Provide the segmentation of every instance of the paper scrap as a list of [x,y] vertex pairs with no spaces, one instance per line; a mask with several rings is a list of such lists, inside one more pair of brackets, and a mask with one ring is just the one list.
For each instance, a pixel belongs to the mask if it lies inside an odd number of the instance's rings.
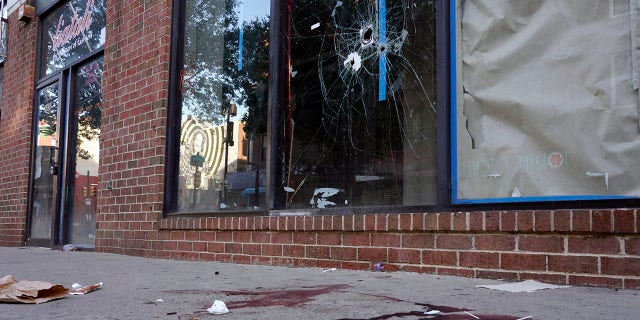
[[69,295],[80,295],[88,293],[96,290],[103,286],[103,282],[101,282],[96,284],[87,286],[83,286],[79,285],[76,282],[73,286],[73,290],[69,291]]
[[564,288],[570,286],[565,286],[555,285],[543,283],[533,280],[527,280],[520,282],[514,283],[510,283],[494,285],[479,285],[475,287],[480,288],[484,288],[497,290],[506,291],[514,293],[527,292],[533,292],[538,290],[551,289]]

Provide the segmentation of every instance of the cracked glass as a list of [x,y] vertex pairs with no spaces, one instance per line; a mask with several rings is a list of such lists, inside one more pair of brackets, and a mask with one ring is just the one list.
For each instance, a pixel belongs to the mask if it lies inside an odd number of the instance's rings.
[[412,0],[392,1],[377,0],[353,1],[316,0],[316,1],[287,1],[288,22],[286,28],[286,60],[288,68],[286,105],[281,118],[282,136],[285,152],[275,160],[282,166],[282,177],[278,177],[278,189],[285,192],[285,207],[290,209],[371,206],[405,206],[434,204],[436,195],[436,71],[435,28],[436,16],[435,1]]

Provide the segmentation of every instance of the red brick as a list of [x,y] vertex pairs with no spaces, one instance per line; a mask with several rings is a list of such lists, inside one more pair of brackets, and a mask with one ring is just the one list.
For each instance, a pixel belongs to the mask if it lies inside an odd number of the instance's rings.
[[485,230],[488,231],[499,231],[500,229],[500,212],[492,211],[487,211],[489,212],[485,212]]
[[205,242],[193,242],[193,251],[202,252],[206,251],[207,249],[207,243]]
[[553,227],[553,231],[558,232],[567,232],[571,231],[571,211],[567,210],[559,210],[553,212],[553,221],[554,225]]
[[178,241],[178,250],[183,251],[192,251],[193,249],[193,242],[189,241]]
[[421,263],[421,254],[420,250],[412,249],[402,249],[390,248],[388,252],[389,257],[388,262],[418,264]]
[[228,231],[220,231],[216,233],[216,241],[221,242],[232,242],[232,232]]
[[299,258],[304,258],[306,255],[306,246],[302,245],[284,245],[283,248],[283,255],[288,256]]
[[525,273],[520,273],[520,280],[522,281],[529,280],[533,280],[541,282],[546,283],[561,285],[566,285],[567,280],[565,275],[552,274],[538,273],[529,273],[523,272]]
[[262,246],[259,244],[243,244],[242,247],[242,253],[248,255],[260,255],[262,251]]
[[400,234],[394,234],[386,233],[380,234],[372,233],[371,236],[371,246],[384,247],[400,247],[401,239]]
[[625,289],[638,290],[640,289],[640,279],[624,279],[624,287]]
[[526,232],[533,231],[534,227],[534,215],[533,211],[518,211],[517,214],[517,230],[519,231]]
[[400,214],[399,217],[399,230],[405,231],[409,231],[413,230],[412,221],[412,214]]
[[330,252],[330,257],[331,259],[340,260],[356,260],[357,258],[357,248],[353,247],[331,247]]
[[498,253],[482,252],[478,252],[473,251],[469,252],[460,252],[459,257],[459,263],[461,267],[484,268],[490,268],[495,269],[499,268],[500,262],[500,257]]
[[422,231],[426,228],[424,226],[425,220],[424,218],[425,214],[419,213],[417,214],[411,214],[411,215],[413,230]]
[[510,232],[517,231],[516,218],[516,212],[514,211],[503,211],[501,212],[500,213],[500,230],[504,232]]
[[365,220],[365,216],[363,215],[354,215],[353,218],[353,230],[356,231],[361,231],[365,230],[365,225],[364,227]]
[[208,242],[207,245],[207,252],[211,252],[222,253],[224,252],[224,243],[216,243]]
[[579,256],[557,255],[549,255],[548,258],[548,271],[554,272],[571,273],[585,273],[598,274],[598,258],[594,256]]
[[622,288],[623,284],[622,279],[616,278],[603,277],[593,276],[587,276],[569,275],[568,283],[569,285],[590,286],[604,287],[617,288]]
[[273,261],[274,261],[275,258],[281,258],[279,257],[275,257],[251,256],[246,256],[250,259],[247,262],[247,259],[243,257],[243,262],[238,261],[236,257],[239,257],[237,256],[232,257],[234,258],[233,262],[236,263],[241,263],[250,264],[248,263],[259,265],[274,265]]
[[468,214],[464,212],[457,212],[452,214],[453,226],[453,230],[458,231],[467,231],[467,220]]
[[518,243],[518,249],[521,251],[546,252],[550,252],[559,253],[564,252],[564,238],[560,236],[552,236],[546,235],[542,236],[532,235],[520,235]]
[[408,248],[435,248],[435,237],[433,234],[419,233],[413,233],[411,234],[403,234],[401,238],[401,246]]
[[475,238],[475,248],[478,250],[501,251],[511,251],[515,250],[515,236],[511,235],[476,235]]
[[603,254],[620,254],[620,243],[618,238],[610,236],[608,237],[584,236],[576,236],[574,237],[569,237],[568,242],[568,251],[571,253],[580,253]]
[[375,230],[378,231],[385,231],[389,229],[387,227],[388,215],[385,215],[379,214],[380,215],[376,215]]
[[431,267],[420,265],[403,265],[401,269],[401,270],[405,272],[424,273],[435,273],[436,271],[436,267]]
[[233,237],[233,241],[236,242],[242,242],[246,243],[251,242],[251,232],[247,231],[234,231],[233,233],[232,231]]
[[476,276],[475,271],[475,270],[464,269],[452,268],[448,268],[438,267],[437,270],[437,274],[442,275],[447,275],[461,277],[465,277],[472,278]]
[[591,232],[591,217],[590,210],[572,210],[572,232]]
[[234,254],[233,256],[232,254],[231,260],[233,263],[242,264],[249,264],[253,262],[257,264],[260,264],[252,260],[252,257],[250,256],[239,254]]
[[363,248],[358,248],[358,260],[363,261],[388,261],[387,248],[375,248],[365,247]]
[[[332,216],[331,219],[331,228],[330,230],[342,231],[345,230],[344,227],[343,220],[344,216],[340,216],[342,215],[338,216]],[[325,222],[325,230],[327,229],[326,220]]]
[[399,215],[397,214],[389,214],[387,220],[387,229],[390,231],[396,231],[400,230],[399,227]]
[[609,275],[617,275],[640,276],[640,258],[635,257],[631,258],[627,258],[601,257],[601,273]]
[[224,247],[224,251],[225,253],[236,254],[241,254],[242,252],[242,246],[241,244],[233,243],[226,243]]
[[343,223],[343,227],[342,230],[347,231],[354,231],[354,215],[344,215],[346,216],[342,216]]
[[326,260],[317,260],[317,262],[316,263],[318,268],[330,269],[331,268],[341,268],[341,263],[340,261]]
[[283,249],[283,245],[267,244],[263,244],[262,247],[262,255],[271,256],[282,256]]
[[535,223],[534,226],[534,230],[538,232],[548,232],[552,231],[552,227],[551,220],[552,213],[549,211],[535,211],[534,214],[534,219]]
[[363,215],[364,221],[364,230],[369,231],[375,231],[376,229],[376,215]]
[[275,232],[271,234],[271,243],[277,243],[288,244],[292,243],[292,233],[290,232]]
[[365,262],[347,261],[343,261],[341,264],[341,268],[349,270],[366,270],[371,269],[371,263]]
[[485,270],[477,270],[477,277],[479,278],[490,279],[498,279],[508,281],[515,281],[519,280],[519,278],[518,273],[514,272],[501,271]]
[[254,231],[256,232],[252,232],[251,238],[253,242],[258,243],[270,243],[270,233],[261,231]]
[[438,229],[438,214],[436,213],[429,213],[431,214],[426,214],[425,221],[425,230],[428,231],[437,231]]
[[507,270],[531,270],[542,271],[546,270],[546,255],[522,254],[517,254],[501,253],[501,268]]
[[470,213],[469,214],[469,230],[472,231],[483,231],[484,213],[482,212],[472,212]]
[[614,233],[632,233],[636,232],[635,227],[635,214],[634,210],[625,210],[613,210],[614,228]]
[[627,254],[633,255],[640,256],[640,236],[632,236],[634,237],[629,237],[625,239],[625,250]]
[[306,257],[308,258],[323,259],[330,259],[331,255],[330,254],[330,247],[326,246],[316,246],[310,245],[312,246],[306,246]]
[[347,233],[343,234],[343,245],[348,246],[369,246],[370,244],[369,234],[367,233]]
[[293,238],[292,243],[299,244],[316,244],[316,233],[314,232],[294,232],[292,236],[293,236]]
[[441,234],[436,236],[436,248],[441,249],[472,249],[472,235],[451,235]]
[[457,265],[457,253],[452,251],[430,250],[424,250],[422,253],[422,263],[428,265],[436,265],[453,266]]
[[317,244],[322,245],[341,245],[342,243],[342,234],[338,233],[326,233],[322,232],[324,233],[318,233],[317,236]]
[[612,217],[611,210],[594,210],[591,214],[591,223],[592,227],[591,232],[607,233],[612,233]]
[[450,231],[451,229],[451,213],[438,213],[438,230],[441,231]]

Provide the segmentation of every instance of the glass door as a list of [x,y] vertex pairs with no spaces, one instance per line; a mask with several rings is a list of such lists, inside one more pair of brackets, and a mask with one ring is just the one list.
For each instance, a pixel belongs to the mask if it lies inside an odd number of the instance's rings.
[[73,80],[75,89],[73,94],[72,105],[73,112],[70,118],[69,149],[69,169],[67,179],[67,190],[69,194],[65,212],[65,220],[68,230],[66,241],[80,247],[93,247],[95,243],[96,218],[98,193],[99,153],[99,143],[101,119],[103,58],[101,57],[81,65],[75,70]]
[[37,95],[37,104],[36,137],[34,162],[32,170],[32,178],[31,213],[30,217],[29,240],[30,244],[39,245],[51,245],[54,241],[55,232],[57,221],[58,203],[58,176],[60,165],[58,150],[60,107],[61,100],[59,82],[57,81],[38,90]]

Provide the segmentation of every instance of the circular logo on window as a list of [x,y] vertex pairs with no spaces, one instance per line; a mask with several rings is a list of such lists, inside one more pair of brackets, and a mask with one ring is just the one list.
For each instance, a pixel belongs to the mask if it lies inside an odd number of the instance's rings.
[[564,160],[564,159],[563,155],[559,152],[552,152],[548,157],[548,163],[550,167],[555,168],[559,167],[563,164]]

